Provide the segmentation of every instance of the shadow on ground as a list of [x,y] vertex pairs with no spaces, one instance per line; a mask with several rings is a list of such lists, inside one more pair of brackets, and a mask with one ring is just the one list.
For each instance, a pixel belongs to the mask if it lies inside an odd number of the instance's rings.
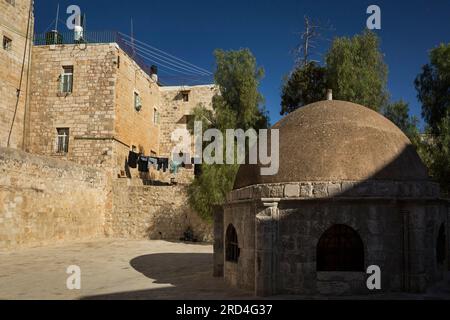
[[237,299],[252,298],[249,293],[228,287],[224,282],[222,278],[214,278],[212,275],[212,263],[213,255],[208,253],[161,253],[159,254],[152,254],[136,257],[130,261],[130,265],[137,271],[147,277],[142,281],[149,281],[149,289],[83,297],[82,300],[141,300],[164,299]]

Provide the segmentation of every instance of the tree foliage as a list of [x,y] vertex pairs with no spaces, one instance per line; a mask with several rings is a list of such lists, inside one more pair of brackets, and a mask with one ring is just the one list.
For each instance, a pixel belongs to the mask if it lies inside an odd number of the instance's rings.
[[417,117],[409,115],[409,105],[402,100],[388,104],[383,110],[384,116],[390,120],[400,128],[412,141],[416,141],[419,137],[418,138],[419,133],[418,126],[419,120]]
[[441,190],[450,194],[450,43],[430,50],[430,62],[422,68],[422,72],[417,77],[415,81],[415,86],[418,92],[418,98],[422,104],[422,115],[427,124],[426,137],[417,144],[419,153],[427,166],[432,177],[441,184]]
[[326,56],[327,72],[327,80],[329,87],[333,90],[333,94],[336,99],[348,101],[360,104],[371,108],[379,112],[387,102],[389,97],[386,89],[388,69],[384,62],[384,58],[380,48],[380,41],[377,35],[369,30],[350,38],[346,37],[335,38]]
[[418,98],[422,104],[422,115],[429,126],[432,133],[439,134],[439,125],[441,121],[445,116],[448,110],[450,110],[450,43],[446,45],[442,44],[430,52],[430,63],[426,64],[422,69],[422,73],[418,75],[415,81],[415,86],[418,92]]
[[281,111],[282,115],[292,112],[305,105],[325,99],[326,89],[332,89],[335,99],[349,101],[363,105],[379,111],[386,106],[389,96],[386,88],[388,69],[384,61],[384,57],[380,49],[380,40],[376,34],[368,30],[351,38],[345,37],[335,38],[326,56],[325,66],[321,66],[316,63],[298,64],[282,87],[282,101]]
[[[260,81],[264,74],[263,69],[257,66],[256,60],[248,48],[236,51],[215,50],[216,61],[215,82],[220,89],[220,93],[213,98],[213,111],[200,106],[194,109],[194,116],[188,126],[192,130],[194,121],[202,121],[204,130],[211,128],[219,129],[225,137],[225,129],[240,129],[247,130],[251,128],[257,129],[267,128],[269,121],[266,110],[262,106],[263,98],[258,89]],[[202,173],[190,186],[188,191],[190,206],[206,219],[210,219],[212,215],[214,206],[223,204],[226,196],[232,189],[239,165],[202,164]]]
[[297,68],[293,71],[289,78],[285,79],[282,89],[282,106],[281,115],[285,115],[294,111],[298,108],[324,99],[326,94],[327,86],[325,79],[326,69],[314,62],[310,62]]

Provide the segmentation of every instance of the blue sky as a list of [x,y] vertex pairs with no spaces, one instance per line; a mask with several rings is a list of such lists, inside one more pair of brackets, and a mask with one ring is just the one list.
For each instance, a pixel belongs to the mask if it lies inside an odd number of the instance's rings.
[[[292,69],[294,58],[291,52],[298,43],[298,34],[303,28],[303,16],[307,15],[324,23],[332,25],[335,30],[326,34],[329,38],[346,35],[350,36],[360,32],[365,28],[367,16],[366,10],[369,5],[374,4],[380,6],[382,13],[382,30],[377,31],[382,40],[382,50],[389,68],[389,77],[388,88],[393,100],[403,99],[410,103],[411,113],[420,116],[420,104],[417,100],[413,82],[422,65],[428,62],[428,51],[440,43],[450,42],[450,1],[439,0],[383,1],[339,1],[309,0],[305,1],[261,0],[236,0],[218,1],[214,0],[168,1],[129,0],[128,2],[103,0],[35,0],[36,33],[51,29],[51,23],[55,19],[57,3],[61,6],[60,20],[65,21],[68,16],[64,10],[71,4],[79,5],[83,13],[87,14],[87,29],[91,31],[116,30],[130,35],[130,22],[133,17],[135,37],[140,40],[199,66],[212,71],[214,64],[213,52],[215,48],[230,49],[249,48],[255,56],[260,66],[264,67],[266,73],[260,89],[266,100],[265,104],[270,113],[272,124],[280,119],[280,89],[283,76]],[[316,59],[321,60],[330,43],[323,40],[316,50]],[[64,30],[65,26],[60,22],[59,29]]]

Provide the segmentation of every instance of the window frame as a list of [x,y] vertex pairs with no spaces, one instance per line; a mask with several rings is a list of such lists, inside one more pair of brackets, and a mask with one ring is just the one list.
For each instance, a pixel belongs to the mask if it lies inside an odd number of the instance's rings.
[[5,35],[3,35],[2,46],[3,50],[7,51],[8,52],[12,51],[13,41],[11,38]]
[[62,69],[63,69],[60,77],[60,93],[65,94],[69,94],[73,93],[74,81],[74,69],[73,65],[69,66],[68,64],[67,66],[63,66]]
[[133,97],[133,103],[134,109],[135,111],[140,112],[142,109],[143,105],[142,103],[142,99],[138,91],[134,90]]
[[59,128],[56,128],[57,133],[56,144],[56,153],[61,155],[65,155],[69,153],[70,130],[70,128],[65,127],[63,127]]
[[155,107],[153,111],[153,124],[155,125],[159,125],[160,123],[160,115],[158,110],[159,109]]
[[185,103],[191,102],[190,101],[190,92],[188,91],[182,91],[181,93],[182,97],[182,101]]

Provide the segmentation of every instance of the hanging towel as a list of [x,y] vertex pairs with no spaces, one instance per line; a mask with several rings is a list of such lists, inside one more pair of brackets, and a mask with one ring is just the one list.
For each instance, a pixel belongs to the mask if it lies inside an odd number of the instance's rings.
[[151,167],[152,167],[157,170],[158,168],[158,159],[153,157],[149,157],[148,160],[148,166]]

